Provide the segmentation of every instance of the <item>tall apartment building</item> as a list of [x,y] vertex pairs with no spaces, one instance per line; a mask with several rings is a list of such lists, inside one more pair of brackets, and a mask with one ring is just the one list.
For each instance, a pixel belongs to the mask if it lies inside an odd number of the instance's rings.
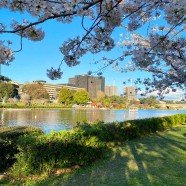
[[75,77],[71,78],[69,78],[69,80],[68,84],[72,85],[73,86],[81,88],[85,88],[88,92],[91,99],[93,99],[97,98],[97,94],[99,90],[100,91],[105,92],[105,78],[103,77],[97,77],[86,75],[76,75]]
[[111,96],[118,95],[118,93],[117,86],[105,86],[105,95],[109,96],[110,97]]
[[132,86],[126,86],[128,87],[124,87],[124,94],[128,100],[134,100],[136,97],[136,88]]

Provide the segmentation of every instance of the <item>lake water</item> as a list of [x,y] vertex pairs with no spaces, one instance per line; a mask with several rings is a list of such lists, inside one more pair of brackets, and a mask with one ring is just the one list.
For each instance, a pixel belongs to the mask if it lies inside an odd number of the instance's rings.
[[96,110],[90,109],[85,110],[71,109],[61,109],[49,110],[45,109],[41,110],[21,109],[9,109],[5,110],[0,110],[0,126],[29,126],[40,127],[44,132],[48,132],[52,130],[66,130],[72,128],[76,125],[77,121],[81,123],[85,121],[89,122],[93,122],[97,120],[100,120],[105,122],[120,121],[135,119],[155,117],[158,117],[180,113],[185,113],[186,115],[186,110],[139,110],[136,112],[129,112],[126,110],[100,110],[94,109]]

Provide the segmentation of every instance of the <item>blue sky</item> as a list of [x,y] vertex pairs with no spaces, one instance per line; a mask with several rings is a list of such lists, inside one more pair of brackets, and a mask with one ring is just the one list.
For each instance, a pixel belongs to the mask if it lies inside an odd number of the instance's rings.
[[[105,55],[110,58],[115,57],[120,53],[121,49],[117,47],[108,53],[103,53],[95,55],[91,54],[88,54],[81,58],[81,64],[75,67],[70,68],[65,64],[62,65],[62,69],[64,73],[62,79],[54,81],[50,80],[46,75],[46,69],[52,67],[58,67],[59,64],[63,56],[62,55],[59,50],[59,48],[63,42],[69,38],[72,38],[78,35],[82,35],[83,31],[81,25],[80,19],[76,19],[70,24],[62,24],[53,20],[40,25],[45,32],[45,37],[43,41],[37,42],[30,41],[26,39],[23,40],[23,50],[20,52],[15,54],[15,59],[10,66],[2,66],[2,75],[7,76],[13,80],[19,82],[30,82],[34,80],[45,80],[51,83],[67,83],[69,78],[79,74],[86,74],[90,70],[94,71],[99,68],[99,65],[91,64],[94,60],[102,59],[100,58]],[[149,76],[146,72],[141,72],[119,73],[110,67],[105,70],[103,75],[106,80],[106,85],[111,85],[115,82],[118,87],[119,93],[122,93],[123,89],[123,82],[130,78],[145,77]],[[23,14],[14,13],[4,9],[0,9],[0,22],[9,23],[13,19],[21,21],[24,18],[28,18],[28,20],[33,21],[33,19],[27,15]],[[13,47],[15,50],[19,49],[19,37],[10,34],[4,35],[0,35],[0,40],[13,40]],[[123,28],[118,28],[113,34],[114,39],[117,41],[119,40],[119,34],[123,32]],[[129,61],[124,61],[123,63]]]

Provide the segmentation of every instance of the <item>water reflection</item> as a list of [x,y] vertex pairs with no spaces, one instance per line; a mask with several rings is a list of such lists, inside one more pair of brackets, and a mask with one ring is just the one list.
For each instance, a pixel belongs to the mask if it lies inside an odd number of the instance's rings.
[[3,109],[1,113],[0,111],[0,121],[1,125],[5,125],[5,113]]
[[41,110],[21,109],[23,110],[11,109],[5,110],[0,110],[0,126],[34,126],[42,128],[46,132],[53,130],[64,130],[72,128],[76,125],[77,122],[81,123],[84,122],[94,122],[98,120],[109,122],[118,121],[131,120],[140,118],[144,118],[161,116],[174,114],[179,113],[186,113],[186,110],[140,110],[137,112],[130,112],[123,110],[96,110],[98,109],[91,110],[87,110],[65,109],[61,110],[59,109],[53,110],[49,110],[45,109]]
[[138,118],[138,112],[132,112],[126,111],[128,112],[124,113],[124,120],[133,120]]

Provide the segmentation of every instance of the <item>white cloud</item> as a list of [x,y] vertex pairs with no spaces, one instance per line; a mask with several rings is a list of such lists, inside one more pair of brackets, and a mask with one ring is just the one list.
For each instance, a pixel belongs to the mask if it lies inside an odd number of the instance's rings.
[[[165,98],[163,99],[168,100],[179,100],[177,101],[184,99],[185,98],[184,93],[184,91],[182,90],[178,90],[175,92],[170,91],[170,93],[164,95]],[[154,92],[147,94],[146,97],[153,96],[158,96],[158,91],[154,91]],[[138,94],[139,96],[142,92],[143,94],[143,91],[139,91]]]

